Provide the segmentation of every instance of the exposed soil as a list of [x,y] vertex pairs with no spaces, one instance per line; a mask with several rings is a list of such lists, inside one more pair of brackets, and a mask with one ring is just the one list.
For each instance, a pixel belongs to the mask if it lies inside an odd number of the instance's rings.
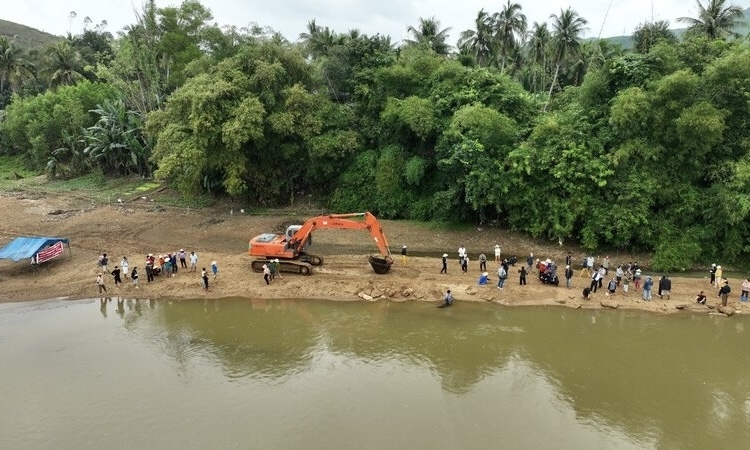
[[[645,302],[632,290],[627,296],[619,292],[610,299],[601,289],[590,302],[581,299],[581,289],[591,281],[587,276],[576,274],[573,289],[543,285],[531,275],[527,286],[519,286],[514,267],[503,291],[495,288],[497,264],[488,262],[491,281],[489,286],[477,287],[479,272],[478,254],[484,252],[492,261],[494,244],[500,243],[504,256],[517,255],[523,261],[530,251],[536,256],[562,262],[569,248],[552,243],[542,243],[496,228],[479,228],[469,231],[432,230],[428,225],[402,221],[382,221],[396,261],[388,274],[376,275],[368,263],[367,257],[378,251],[365,231],[357,230],[320,230],[315,232],[313,252],[325,258],[325,264],[315,268],[311,276],[287,275],[266,287],[261,274],[251,272],[247,248],[248,238],[264,232],[279,232],[289,223],[299,223],[321,212],[309,210],[279,210],[270,215],[230,214],[230,206],[218,206],[199,210],[170,207],[139,198],[122,204],[101,205],[84,198],[56,194],[4,193],[0,197],[3,220],[0,226],[0,246],[16,237],[38,235],[70,238],[71,246],[63,256],[38,266],[32,266],[28,262],[0,261],[0,303],[55,298],[99,298],[96,281],[98,255],[104,251],[110,256],[110,270],[125,254],[141,273],[139,289],[135,289],[127,279],[121,287],[115,287],[111,276],[105,278],[109,296],[148,298],[250,297],[255,298],[308,298],[350,301],[420,301],[439,302],[446,289],[451,289],[458,305],[467,301],[487,301],[505,305],[536,305],[587,308],[613,307],[672,313],[682,304],[686,310],[711,312],[718,303],[716,292],[705,279],[674,277],[671,299]],[[219,277],[211,280],[209,293],[201,290],[199,274],[182,269],[173,277],[160,276],[152,283],[147,283],[143,266],[146,253],[164,254],[181,249],[197,252],[199,270],[216,260],[220,268]],[[466,246],[471,260],[468,274],[462,273],[457,260],[457,247]],[[739,281],[732,280],[733,291],[729,304],[739,312],[748,312],[750,308],[738,301]],[[706,290],[710,306],[695,305],[693,299],[699,290]],[[440,255],[445,252],[450,255],[448,275],[440,275]],[[404,267],[399,254],[401,245],[407,245],[410,256]],[[577,273],[584,253],[571,248]],[[613,263],[627,262],[633,255],[609,255]]]

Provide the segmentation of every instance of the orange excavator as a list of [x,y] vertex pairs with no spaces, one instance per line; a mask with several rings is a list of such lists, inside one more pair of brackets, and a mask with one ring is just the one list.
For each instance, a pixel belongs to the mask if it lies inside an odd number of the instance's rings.
[[381,225],[373,214],[365,212],[363,213],[335,214],[319,216],[310,219],[301,225],[290,225],[284,234],[264,233],[249,240],[248,255],[260,258],[251,263],[252,269],[257,272],[263,272],[263,266],[278,258],[279,270],[285,273],[296,273],[308,275],[312,272],[312,266],[317,266],[323,264],[323,257],[307,253],[307,249],[312,243],[312,232],[318,229],[364,229],[368,230],[383,258],[370,255],[369,261],[375,272],[379,274],[387,273],[393,261],[389,247]]

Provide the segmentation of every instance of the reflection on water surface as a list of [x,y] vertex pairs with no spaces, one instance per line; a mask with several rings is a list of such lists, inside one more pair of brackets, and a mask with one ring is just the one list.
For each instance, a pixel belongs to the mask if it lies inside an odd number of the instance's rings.
[[669,316],[617,311],[585,311],[550,308],[502,309],[493,304],[461,305],[441,311],[428,304],[344,303],[234,299],[169,302],[113,299],[109,301],[47,302],[0,305],[1,421],[7,431],[0,435],[0,448],[303,448],[307,449],[350,448],[740,448],[750,441],[750,359],[741,346],[746,340],[745,317]]

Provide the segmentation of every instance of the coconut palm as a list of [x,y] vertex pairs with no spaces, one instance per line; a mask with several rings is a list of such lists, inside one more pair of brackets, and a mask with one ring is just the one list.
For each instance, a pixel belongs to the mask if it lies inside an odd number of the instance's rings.
[[548,103],[557,80],[561,66],[567,58],[577,56],[580,50],[581,44],[581,35],[586,28],[587,21],[583,18],[574,10],[570,6],[566,9],[561,11],[560,15],[551,15],[552,23],[552,41],[553,55],[555,63],[555,70],[552,82],[550,86],[547,104]]
[[[526,39],[527,56],[528,68],[531,72],[531,88],[536,92],[543,91],[547,85],[548,63],[548,59],[550,51],[551,36],[546,22],[541,24],[535,22]],[[537,89],[537,74],[540,78],[540,89]]]
[[414,39],[405,39],[404,42],[408,45],[426,45],[439,55],[447,56],[451,50],[451,46],[445,42],[449,35],[450,27],[440,30],[440,22],[433,17],[428,19],[420,18],[418,27],[409,26],[406,31],[411,34]]
[[481,8],[475,20],[475,30],[469,29],[462,32],[457,45],[463,54],[467,54],[472,56],[480,67],[486,66],[492,57],[493,49],[492,41],[493,37],[492,22],[492,17]]
[[52,44],[47,50],[47,65],[46,69],[50,76],[50,88],[55,89],[60,86],[69,85],[74,85],[85,78],[82,74],[83,71],[82,62],[79,52],[74,49],[66,39]]
[[22,50],[15,45],[15,40],[10,40],[6,37],[2,36],[0,39],[0,95],[6,92],[6,89],[13,93],[18,92],[25,80],[34,76],[34,66],[23,58]]
[[494,31],[494,40],[497,47],[497,55],[500,59],[500,66],[501,72],[504,70],[508,60],[513,58],[513,55],[517,53],[518,47],[526,32],[527,23],[520,4],[508,0],[500,12],[493,14],[492,18]]
[[739,33],[735,32],[734,28],[742,25],[740,21],[744,16],[743,10],[739,6],[733,5],[726,5],[726,0],[707,0],[707,5],[704,7],[700,0],[696,0],[699,10],[698,18],[686,17],[679,17],[678,21],[688,24],[688,30],[704,34],[713,39],[721,38],[726,36],[739,37]]

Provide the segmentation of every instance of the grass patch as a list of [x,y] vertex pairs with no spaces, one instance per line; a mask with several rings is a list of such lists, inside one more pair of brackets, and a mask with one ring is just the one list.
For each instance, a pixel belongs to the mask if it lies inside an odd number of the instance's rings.
[[38,173],[31,171],[24,167],[24,157],[20,155],[12,156],[2,155],[4,156],[0,156],[0,187],[4,190],[18,188],[16,187],[20,184],[28,183],[28,180],[36,177]]
[[214,199],[207,195],[193,196],[190,197],[178,195],[176,196],[165,196],[158,199],[159,203],[180,208],[193,208],[195,209],[209,207],[214,203]]

